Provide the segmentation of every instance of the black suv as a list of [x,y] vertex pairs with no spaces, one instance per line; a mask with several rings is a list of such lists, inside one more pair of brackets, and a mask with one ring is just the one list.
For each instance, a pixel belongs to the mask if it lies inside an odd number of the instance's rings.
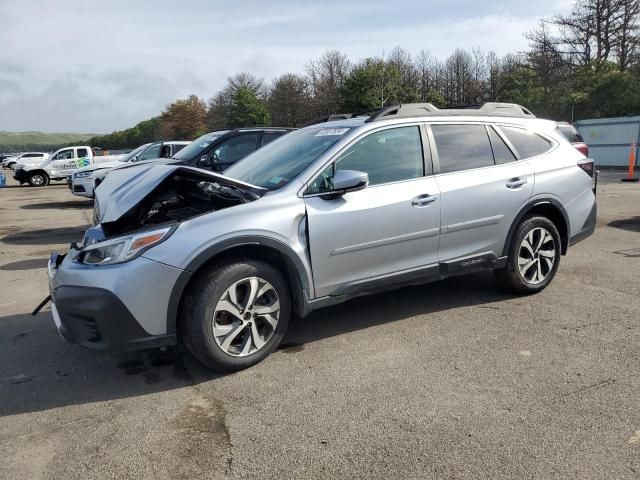
[[[218,172],[222,172],[249,154],[294,129],[290,128],[270,127],[258,127],[254,128],[241,128],[229,130],[209,132],[195,140],[168,159],[161,159],[169,163],[190,166]],[[96,175],[95,182],[97,188],[111,169],[106,169],[101,173]],[[125,166],[121,168],[159,161],[160,159],[156,159]]]
[[177,163],[209,170],[216,172],[222,172],[241,159],[263,146],[292,130],[291,128],[240,128],[231,130],[211,132],[200,137],[184,148],[171,158],[172,163]]

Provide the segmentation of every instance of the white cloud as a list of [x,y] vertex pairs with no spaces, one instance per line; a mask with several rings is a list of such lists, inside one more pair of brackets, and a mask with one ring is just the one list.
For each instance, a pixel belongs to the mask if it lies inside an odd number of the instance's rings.
[[211,2],[205,0],[136,2],[121,0],[94,2],[79,0],[23,0],[0,3],[0,45],[0,129],[25,130],[104,132],[128,127],[159,112],[170,101],[195,93],[208,100],[223,85],[227,76],[239,71],[248,71],[268,79],[285,72],[302,72],[306,63],[330,48],[338,48],[355,60],[380,53],[399,45],[414,53],[424,48],[442,59],[458,47],[470,49],[475,46],[502,54],[527,48],[522,33],[534,26],[538,17],[551,15],[567,0],[540,0],[536,3],[508,0],[449,0],[444,6],[441,1],[396,0],[391,4],[384,0],[348,3],[336,0],[317,2],[290,2],[275,0],[267,4],[253,0],[242,2],[227,0]]

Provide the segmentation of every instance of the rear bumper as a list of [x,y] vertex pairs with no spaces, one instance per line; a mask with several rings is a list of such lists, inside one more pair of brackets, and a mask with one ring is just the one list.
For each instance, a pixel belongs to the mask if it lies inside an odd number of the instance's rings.
[[67,340],[85,347],[98,350],[133,350],[171,345],[176,343],[176,334],[158,335],[151,335],[143,329],[123,303],[111,292],[102,288],[74,286],[60,286],[51,292],[55,322],[61,335]]
[[593,206],[587,218],[580,231],[570,237],[569,241],[569,245],[572,246],[584,240],[593,234],[595,230],[597,221],[597,204],[594,200]]

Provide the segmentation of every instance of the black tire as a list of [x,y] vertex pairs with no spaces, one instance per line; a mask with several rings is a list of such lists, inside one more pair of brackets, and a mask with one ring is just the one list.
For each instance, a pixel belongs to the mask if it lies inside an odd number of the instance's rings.
[[28,176],[27,181],[31,187],[40,187],[49,185],[50,180],[47,174],[42,172],[34,172]]
[[[553,279],[559,266],[561,254],[561,242],[558,230],[554,223],[545,217],[537,216],[527,216],[519,224],[513,236],[509,249],[506,268],[495,270],[497,278],[502,285],[515,293],[524,295],[537,293],[545,288]],[[518,260],[520,256],[526,256],[530,253],[525,247],[521,247],[526,236],[533,232],[536,244],[541,236],[535,236],[541,229],[546,230],[553,239],[553,249],[555,253],[553,264],[550,268],[547,261],[540,254],[538,250],[538,255],[533,254],[532,261],[538,261],[530,266],[524,273],[528,276],[533,276],[535,282],[540,277],[536,278],[536,272],[531,269],[541,268],[545,279],[536,283],[529,281],[520,271]],[[544,251],[551,251],[551,242],[546,242]]]
[[[291,315],[291,296],[288,283],[283,275],[275,268],[269,264],[251,259],[233,259],[210,267],[196,279],[183,305],[181,328],[181,336],[185,345],[197,359],[207,366],[219,372],[232,372],[247,368],[263,360],[279,345],[286,330]],[[277,325],[264,345],[256,351],[245,356],[235,356],[223,350],[214,337],[213,326],[214,312],[218,303],[232,285],[249,277],[257,277],[270,283],[278,298],[280,307]],[[256,322],[255,318],[248,321]]]

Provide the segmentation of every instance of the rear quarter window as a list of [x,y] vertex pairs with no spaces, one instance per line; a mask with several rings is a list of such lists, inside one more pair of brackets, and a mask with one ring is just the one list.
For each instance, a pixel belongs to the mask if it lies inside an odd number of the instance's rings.
[[500,126],[501,130],[517,151],[521,159],[529,158],[540,155],[551,149],[552,145],[549,141],[536,134],[520,128],[512,127]]

